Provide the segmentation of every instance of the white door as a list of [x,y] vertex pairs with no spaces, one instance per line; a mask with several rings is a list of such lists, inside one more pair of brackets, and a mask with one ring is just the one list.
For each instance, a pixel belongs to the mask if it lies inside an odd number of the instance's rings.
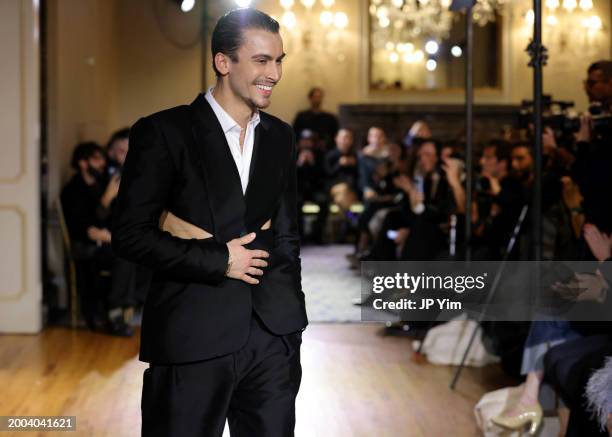
[[41,309],[42,294],[40,256],[39,130],[39,41],[38,0],[0,0],[0,332],[32,333],[40,331],[42,318]]

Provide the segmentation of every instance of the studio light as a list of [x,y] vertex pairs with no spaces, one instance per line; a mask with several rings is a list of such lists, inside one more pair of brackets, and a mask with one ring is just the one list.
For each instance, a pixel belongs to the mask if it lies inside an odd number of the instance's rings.
[[251,0],[235,0],[235,2],[238,7],[245,8],[250,6],[251,2]]
[[462,50],[460,46],[456,45],[455,45],[451,48],[451,52],[452,56],[457,57],[455,58],[461,57],[462,54]]
[[437,67],[437,63],[435,60],[431,59],[429,59],[426,63],[426,69],[431,72],[435,71]]

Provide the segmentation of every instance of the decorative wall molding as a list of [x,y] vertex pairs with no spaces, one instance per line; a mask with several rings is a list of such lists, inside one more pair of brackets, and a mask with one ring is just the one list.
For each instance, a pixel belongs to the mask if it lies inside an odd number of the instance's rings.
[[25,33],[28,30],[24,24],[28,22],[25,12],[26,1],[18,1],[19,7],[19,20],[17,20],[19,28],[19,38],[18,42],[19,50],[19,106],[18,110],[20,114],[19,128],[20,140],[18,144],[19,150],[19,160],[18,171],[14,176],[8,177],[0,177],[0,183],[7,184],[14,184],[20,182],[26,173],[27,152],[26,137],[26,112],[27,112],[25,83],[26,72],[25,57],[26,56],[25,43],[27,40]]
[[[23,294],[27,291],[27,231],[27,219],[26,214],[19,205],[0,205],[0,214],[8,212],[14,212],[19,219],[20,227],[19,233],[20,233],[21,254],[20,259],[20,267],[19,272],[15,272],[20,275],[20,288],[11,294],[0,294],[0,302],[13,301],[19,300]],[[4,256],[8,256],[9,254],[5,252]]]

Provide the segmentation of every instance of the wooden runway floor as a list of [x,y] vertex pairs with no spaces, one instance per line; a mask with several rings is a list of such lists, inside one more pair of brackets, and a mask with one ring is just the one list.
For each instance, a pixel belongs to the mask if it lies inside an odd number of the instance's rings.
[[[483,393],[510,383],[497,365],[481,369],[466,369],[455,392],[448,390],[453,368],[429,365],[418,365],[410,360],[409,339],[379,337],[380,325],[364,324],[311,324],[304,334],[302,350],[303,379],[297,405],[296,437],[446,437],[479,436],[473,416],[473,407]],[[146,365],[137,361],[138,335],[131,339],[114,338],[84,331],[51,328],[36,336],[0,336],[0,415],[69,415],[77,417],[77,431],[52,433],[0,432],[0,437],[51,436],[65,437],[82,436],[136,437],[140,435],[140,396],[142,373]]]

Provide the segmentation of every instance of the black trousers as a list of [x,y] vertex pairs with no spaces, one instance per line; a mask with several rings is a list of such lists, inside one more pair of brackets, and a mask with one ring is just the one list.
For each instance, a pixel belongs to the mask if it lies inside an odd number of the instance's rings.
[[268,331],[258,317],[253,313],[249,338],[244,347],[231,354],[193,363],[164,365],[152,364],[145,370],[141,405],[142,413],[142,437],[222,437],[226,417],[232,437],[294,437],[295,415],[295,401],[301,381],[300,349],[301,343],[301,332],[280,336],[275,335]]
[[[79,289],[83,294],[82,298],[88,301],[86,313],[92,308],[94,312],[99,300],[104,303],[108,309],[131,306],[135,306],[144,302],[149,285],[151,274],[148,270],[124,259],[117,257],[109,244],[104,244],[98,247],[92,244],[84,245],[76,245],[75,250],[78,254],[77,261],[77,267],[79,271]],[[100,277],[100,271],[108,271],[112,274],[108,280]]]

